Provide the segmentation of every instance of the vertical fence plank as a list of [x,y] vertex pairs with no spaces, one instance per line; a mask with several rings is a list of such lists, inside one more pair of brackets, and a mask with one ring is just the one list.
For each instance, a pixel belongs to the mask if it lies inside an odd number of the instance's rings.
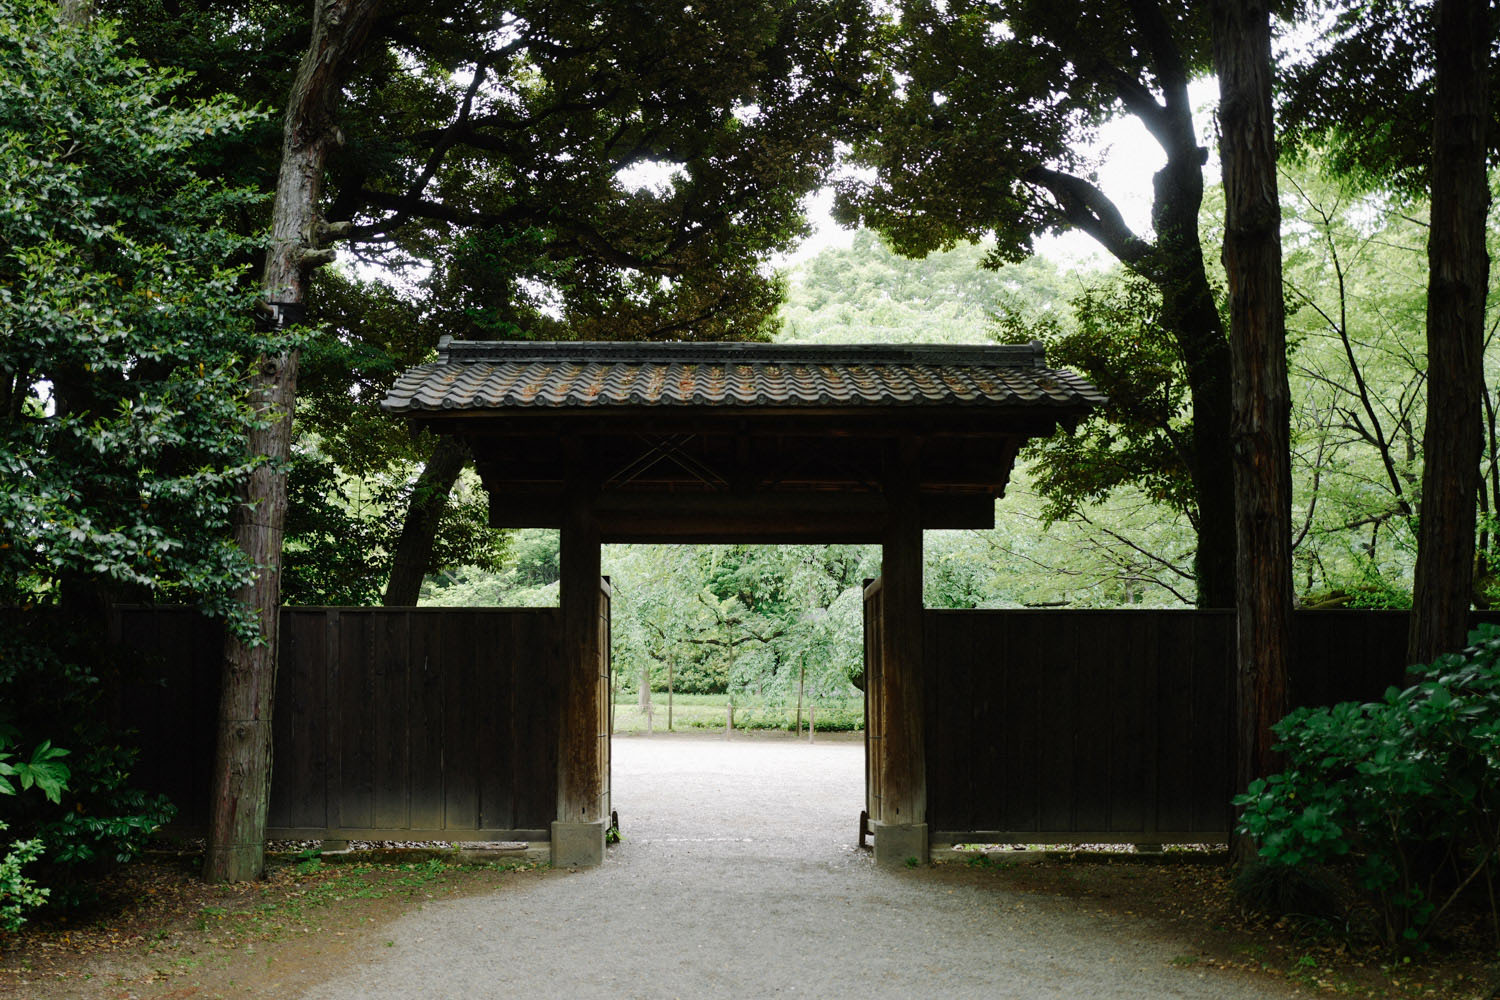
[[[958,720],[958,728],[949,741],[948,754],[955,762],[956,779],[952,787],[957,799],[956,814],[963,825],[958,828],[977,828],[975,786],[995,779],[984,768],[984,760],[997,754],[999,733],[995,726],[994,698],[1000,666],[994,646],[989,643],[986,622],[976,619],[964,619],[965,625],[949,648],[956,675],[949,691],[950,716]],[[937,824],[930,820],[929,825],[936,828]]]
[[512,700],[513,639],[505,617],[488,614],[476,615],[473,637],[474,692],[476,707],[476,788],[478,815],[477,825],[481,828],[504,829],[512,827],[514,812],[514,764],[511,733],[514,722]]
[[374,739],[372,827],[396,830],[410,829],[410,786],[409,757],[411,735],[408,666],[408,624],[411,613],[407,608],[382,608],[368,613],[373,646],[370,657]]
[[1111,790],[1110,831],[1154,833],[1159,827],[1156,806],[1158,798],[1156,761],[1160,758],[1161,714],[1158,696],[1164,673],[1171,677],[1170,667],[1162,656],[1159,647],[1162,616],[1161,612],[1140,612],[1139,626],[1126,628],[1127,635],[1115,671],[1117,690],[1123,701],[1121,710],[1115,713],[1113,729],[1114,756],[1111,767]]
[[267,824],[272,827],[326,828],[329,824],[327,769],[328,733],[327,729],[328,675],[327,614],[320,609],[283,609],[280,629],[282,652],[278,667],[276,707],[273,716],[273,757],[272,796]]
[[445,734],[444,752],[445,794],[445,828],[475,830],[478,825],[477,760],[477,724],[474,685],[473,635],[475,611],[466,610],[454,613],[442,638]]
[[1193,616],[1172,614],[1160,617],[1158,672],[1153,696],[1156,702],[1156,734],[1157,752],[1148,765],[1150,772],[1142,774],[1143,788],[1154,790],[1154,799],[1148,802],[1144,819],[1150,830],[1182,830],[1190,826],[1192,815],[1190,805],[1193,777],[1193,756],[1198,749],[1194,741],[1194,685],[1197,674],[1195,664],[1196,648]]
[[954,814],[954,803],[950,788],[957,762],[949,751],[954,739],[960,738],[946,686],[951,682],[956,671],[950,668],[957,662],[947,654],[947,644],[953,639],[952,632],[936,635],[929,628],[934,612],[924,611],[923,644],[921,683],[924,693],[924,735],[927,770],[927,818],[929,823],[936,823],[935,817],[945,817]]
[[1006,703],[1010,708],[1004,723],[1003,755],[993,780],[1003,781],[1007,791],[1004,829],[1022,831],[1040,830],[1042,752],[1039,746],[1041,701],[1045,695],[1042,674],[1047,668],[1040,650],[1041,634],[1034,635],[1035,616],[1029,612],[1018,612],[1008,617],[1008,630],[1003,640],[1001,663]]
[[516,616],[514,621],[516,638],[508,655],[514,694],[513,710],[516,723],[512,745],[513,779],[515,790],[514,822],[520,829],[546,829],[555,816],[556,801],[557,747],[555,715],[560,711],[557,687],[561,616],[552,608]]
[[1061,624],[1064,659],[1073,666],[1071,721],[1073,765],[1070,787],[1070,829],[1109,830],[1109,809],[1113,766],[1123,748],[1116,745],[1115,720],[1139,715],[1139,683],[1122,683],[1121,666],[1129,650],[1125,624],[1119,612],[1074,613]]
[[1231,612],[1206,612],[1194,618],[1193,697],[1193,749],[1191,781],[1187,794],[1191,807],[1191,824],[1184,828],[1194,831],[1227,831],[1230,821],[1234,776],[1235,647],[1235,618]]
[[339,679],[337,697],[340,719],[339,733],[341,769],[339,804],[341,824],[348,829],[371,828],[374,824],[375,742],[373,674],[373,648],[370,615],[364,611],[346,610],[340,613],[339,646]]
[[444,792],[445,786],[445,766],[444,668],[442,638],[447,620],[443,613],[416,609],[408,614],[407,645],[409,697],[408,721],[410,736],[409,764],[411,776],[410,823],[414,829],[434,830],[443,828],[445,820]]
[[980,618],[966,616],[962,619],[969,640],[963,647],[975,661],[969,673],[975,693],[971,720],[978,738],[970,769],[968,814],[975,829],[1007,829],[1019,798],[1007,761],[1011,732],[1010,717],[1011,675],[1025,666],[1011,652],[1012,638],[1009,619],[993,616]]

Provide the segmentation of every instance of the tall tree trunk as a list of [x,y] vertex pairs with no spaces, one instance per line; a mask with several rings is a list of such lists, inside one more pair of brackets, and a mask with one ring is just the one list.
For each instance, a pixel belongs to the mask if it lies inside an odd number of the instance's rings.
[[1197,510],[1197,545],[1194,556],[1196,603],[1199,608],[1234,608],[1236,601],[1236,492],[1231,452],[1223,446],[1231,431],[1231,353],[1203,266],[1201,248],[1195,229],[1191,240],[1174,249],[1162,283],[1163,321],[1175,334],[1179,351],[1184,359],[1193,414],[1190,470]]
[[[257,569],[253,581],[236,595],[239,602],[257,617],[259,635],[254,643],[231,636],[226,642],[214,767],[209,840],[203,875],[211,881],[239,881],[258,877],[263,870],[265,829],[271,777],[271,721],[279,627],[281,550],[286,510],[285,464],[289,454],[299,356],[295,351],[259,359],[252,374],[250,398],[260,426],[250,434],[248,448],[261,462],[247,485],[246,501],[236,517],[236,539]],[[282,160],[273,209],[271,240],[263,282],[275,324],[284,325],[299,320],[308,276],[315,267],[333,260],[333,251],[318,245],[334,233],[318,216],[325,160],[338,139],[333,114],[351,58],[361,47],[379,7],[379,0],[317,0],[313,12],[312,36],[292,88],[284,125]]]
[[438,525],[452,490],[468,458],[468,448],[458,439],[449,435],[440,435],[437,439],[429,458],[415,486],[394,555],[391,577],[383,599],[384,606],[416,606],[421,585],[429,568]]
[[1490,12],[1486,0],[1439,0],[1437,7],[1436,73],[1429,248],[1427,422],[1423,440],[1424,462],[1408,662],[1429,663],[1440,653],[1461,649],[1465,645],[1473,572],[1476,492],[1478,488],[1481,427],[1483,328],[1489,264],[1484,235],[1490,195],[1485,171]]
[[[1270,23],[1266,0],[1215,0],[1212,7],[1214,61],[1220,84],[1221,151],[1227,208],[1223,257],[1229,287],[1233,425],[1231,437],[1237,493],[1237,662],[1238,788],[1276,769],[1271,726],[1286,713],[1292,601],[1289,433],[1290,395],[1287,377],[1274,128],[1271,99]],[[1237,837],[1234,856],[1241,862],[1253,859],[1253,845]]]

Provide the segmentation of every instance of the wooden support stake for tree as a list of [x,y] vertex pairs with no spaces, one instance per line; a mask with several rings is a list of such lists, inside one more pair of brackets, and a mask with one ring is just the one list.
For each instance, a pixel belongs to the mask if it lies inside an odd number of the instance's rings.
[[802,718],[804,694],[805,676],[805,651],[799,669],[799,678],[796,721],[796,735],[800,737],[802,729]]

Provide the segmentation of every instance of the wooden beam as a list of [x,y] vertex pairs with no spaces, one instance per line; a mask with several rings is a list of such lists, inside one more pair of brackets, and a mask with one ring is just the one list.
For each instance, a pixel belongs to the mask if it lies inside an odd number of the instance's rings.
[[[756,492],[748,493],[647,491],[599,495],[593,509],[602,540],[612,542],[878,543],[882,540],[891,509],[885,494],[825,492]],[[495,527],[562,527],[566,505],[562,494],[520,492],[502,487],[490,493],[490,524]],[[986,493],[920,495],[917,501],[922,528],[992,528],[994,523],[994,496]]]
[[553,865],[592,865],[603,861],[605,810],[598,705],[602,650],[600,623],[601,594],[600,537],[590,491],[580,483],[574,483],[566,499],[560,535],[560,571],[559,594],[563,623],[561,656],[557,821],[553,825]]
[[884,728],[880,756],[882,798],[881,815],[875,818],[875,850],[877,863],[900,866],[913,857],[925,863],[928,853],[926,818],[927,797],[924,730],[923,653],[923,544],[918,495],[913,477],[920,444],[909,437],[896,443],[887,475],[887,496],[891,512],[883,539],[882,564],[883,607],[881,704]]
[[415,427],[441,433],[461,433],[475,442],[488,438],[548,436],[566,438],[582,434],[731,433],[742,430],[752,435],[778,435],[885,439],[898,434],[971,434],[985,437],[1010,436],[1025,438],[1049,435],[1060,427],[1071,429],[1091,407],[1016,406],[1012,407],[958,406],[935,408],[896,405],[887,407],[806,408],[734,407],[592,407],[569,412],[540,406],[534,409],[425,411],[407,416]]

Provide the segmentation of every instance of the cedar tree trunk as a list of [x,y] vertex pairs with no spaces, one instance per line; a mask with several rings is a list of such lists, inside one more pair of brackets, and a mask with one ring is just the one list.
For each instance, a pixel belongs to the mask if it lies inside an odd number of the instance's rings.
[[[260,634],[253,643],[231,636],[226,642],[213,777],[209,840],[203,875],[210,881],[240,881],[258,877],[263,870],[265,829],[271,778],[271,718],[275,681],[280,601],[279,571],[286,510],[285,464],[289,454],[299,357],[295,351],[258,359],[251,377],[250,398],[261,425],[250,433],[249,453],[262,460],[247,485],[246,502],[236,516],[236,539],[257,569],[253,581],[237,593],[237,600],[256,615]],[[315,0],[311,38],[291,91],[284,127],[282,159],[273,209],[271,240],[263,283],[275,322],[282,326],[299,318],[308,276],[315,267],[333,260],[333,251],[317,245],[334,233],[318,216],[325,161],[338,136],[332,116],[349,63],[364,41],[380,0]]]
[[447,434],[438,437],[429,458],[415,486],[394,555],[391,575],[383,600],[385,606],[416,606],[421,585],[430,566],[436,532],[449,496],[468,458],[467,447],[459,440]]
[[[1229,287],[1233,425],[1231,439],[1239,507],[1237,517],[1237,788],[1276,769],[1271,726],[1286,713],[1292,601],[1289,434],[1290,393],[1287,380],[1274,127],[1271,100],[1270,22],[1266,0],[1214,0],[1212,11],[1215,68],[1220,82],[1221,151],[1227,212],[1223,258]],[[1236,861],[1253,860],[1253,846],[1243,838],[1235,838]]]
[[1459,650],[1465,645],[1472,586],[1475,526],[1475,499],[1478,488],[1482,429],[1481,411],[1483,326],[1489,262],[1484,239],[1489,196],[1486,172],[1486,137],[1490,12],[1486,0],[1439,0],[1437,7],[1436,77],[1429,246],[1427,422],[1423,440],[1424,461],[1408,663],[1429,663],[1440,653]]

